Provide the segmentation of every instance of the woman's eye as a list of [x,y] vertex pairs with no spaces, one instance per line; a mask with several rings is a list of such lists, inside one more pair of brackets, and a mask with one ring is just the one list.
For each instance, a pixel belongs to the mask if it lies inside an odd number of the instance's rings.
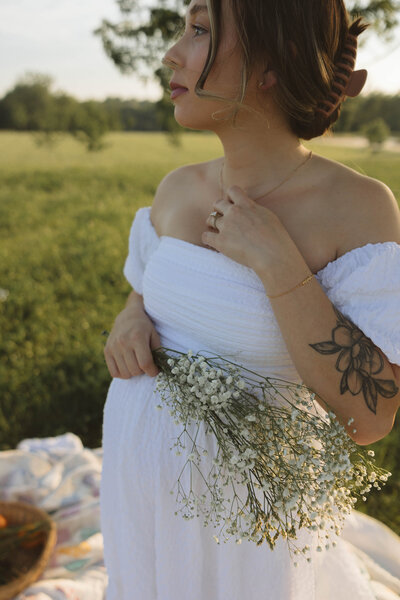
[[207,30],[200,26],[196,25],[191,25],[192,29],[196,31],[196,34],[194,37],[198,37],[202,35],[202,33],[200,33],[200,35],[197,33],[198,31],[202,32],[207,33]]

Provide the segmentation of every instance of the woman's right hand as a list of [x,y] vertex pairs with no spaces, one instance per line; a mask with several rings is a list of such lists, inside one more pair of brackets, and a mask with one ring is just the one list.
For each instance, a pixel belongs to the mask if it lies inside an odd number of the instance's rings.
[[105,360],[110,373],[113,378],[127,379],[145,373],[150,376],[154,377],[160,372],[154,362],[151,350],[161,347],[160,337],[154,327],[153,323],[144,310],[133,306],[128,306],[119,314],[115,320],[113,328],[108,337],[104,350]]

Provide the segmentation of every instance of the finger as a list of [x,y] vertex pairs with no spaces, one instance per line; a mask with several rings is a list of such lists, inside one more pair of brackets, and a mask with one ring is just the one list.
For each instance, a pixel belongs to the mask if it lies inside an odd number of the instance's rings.
[[[125,356],[120,353],[115,352],[114,357],[119,371],[121,375],[121,378],[125,379],[129,379],[133,376],[129,369],[124,357]],[[139,374],[141,373],[136,373]]]
[[201,236],[202,242],[206,245],[207,245],[215,249],[219,249],[217,248],[218,240],[218,233],[216,233],[208,231],[204,231]]
[[[155,329],[154,328],[151,334],[150,342],[150,346],[153,351],[154,350],[161,347],[161,340],[159,335]],[[159,369],[156,364],[156,376],[159,372],[160,374],[160,369]],[[154,356],[153,358],[153,363],[154,361]]]
[[125,351],[124,355],[125,361],[131,377],[143,374],[143,372],[138,363],[136,356],[135,351],[131,349]]
[[221,198],[217,199],[214,203],[214,209],[221,213],[221,214],[225,214],[226,212],[232,204],[232,201],[227,197],[223,198]]
[[[222,217],[214,217],[213,215],[209,215],[206,220],[206,224],[211,228],[215,230],[218,230],[220,219],[221,221]],[[214,225],[215,223],[215,227]]]
[[139,366],[147,375],[152,376],[156,376],[158,373],[158,369],[154,362],[152,354],[150,349],[150,345],[145,346],[141,346],[136,349],[136,355]]
[[116,363],[113,357],[109,356],[105,356],[106,363],[110,374],[112,378],[121,378],[121,375],[119,371]]
[[254,204],[254,200],[253,200],[245,193],[243,189],[236,185],[230,187],[227,191],[228,197],[231,198],[232,202],[237,205],[242,206],[246,206]]
[[150,345],[152,350],[156,349],[160,347],[161,347],[161,339],[158,333],[154,328],[151,333],[150,340]]

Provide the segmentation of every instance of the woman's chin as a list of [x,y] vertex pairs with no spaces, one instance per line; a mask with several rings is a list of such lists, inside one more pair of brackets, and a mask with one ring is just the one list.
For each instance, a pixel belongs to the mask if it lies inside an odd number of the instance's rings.
[[198,130],[208,130],[206,131],[212,130],[214,124],[215,127],[215,122],[209,114],[207,115],[195,114],[193,110],[188,111],[176,105],[175,107],[174,116],[177,123],[181,126],[189,129]]
[[186,116],[180,115],[179,111],[175,110],[175,119],[176,121],[180,126],[185,128],[197,130],[203,128],[199,128],[197,124],[198,122],[195,118],[191,118],[186,115]]

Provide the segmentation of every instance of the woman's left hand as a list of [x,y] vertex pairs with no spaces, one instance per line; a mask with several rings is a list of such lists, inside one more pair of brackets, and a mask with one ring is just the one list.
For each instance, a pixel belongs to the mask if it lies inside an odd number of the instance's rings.
[[224,216],[216,218],[216,229],[214,229],[214,217],[208,217],[206,222],[212,230],[203,232],[202,237],[203,243],[242,264],[253,269],[258,274],[270,268],[285,268],[294,252],[298,250],[288,232],[276,214],[269,209],[258,204],[246,195],[244,191],[238,186],[232,186],[228,191],[228,198],[216,200],[212,213],[215,210]]

